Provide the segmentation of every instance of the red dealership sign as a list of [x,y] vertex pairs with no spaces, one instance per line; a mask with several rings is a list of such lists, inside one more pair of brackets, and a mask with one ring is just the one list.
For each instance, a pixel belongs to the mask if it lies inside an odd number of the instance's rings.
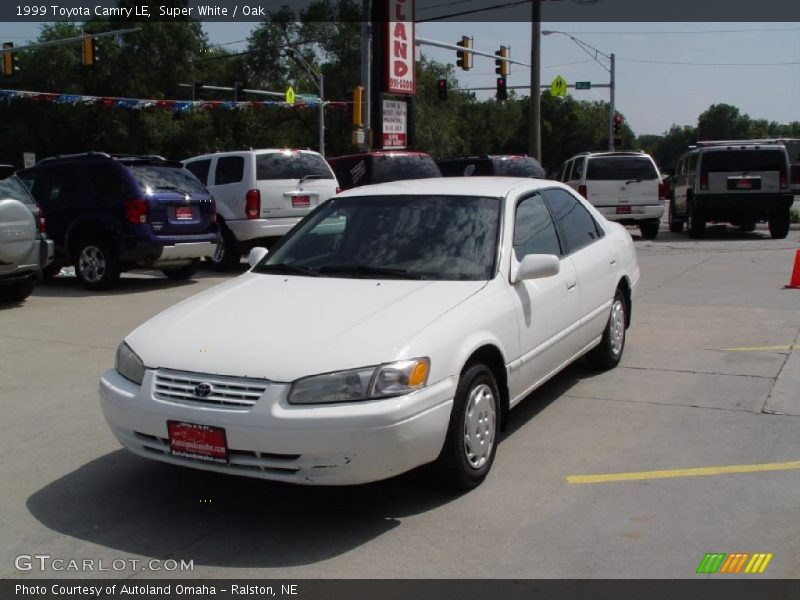
[[411,95],[415,94],[415,63],[414,0],[384,0],[386,10],[384,38],[385,72],[385,92],[395,94],[404,94]]

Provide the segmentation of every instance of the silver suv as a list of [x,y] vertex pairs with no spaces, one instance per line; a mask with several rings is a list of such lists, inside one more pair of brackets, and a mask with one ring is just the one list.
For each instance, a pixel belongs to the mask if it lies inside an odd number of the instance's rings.
[[0,299],[22,301],[32,293],[35,282],[41,279],[43,269],[53,260],[53,241],[45,238],[45,222],[41,212],[33,197],[23,183],[15,175],[0,181]]
[[686,222],[690,238],[704,237],[706,224],[710,222],[729,223],[745,231],[753,231],[758,221],[768,221],[771,238],[782,239],[787,236],[790,224],[790,211],[793,201],[793,194],[790,185],[790,163],[784,144],[746,141],[702,142],[678,159],[670,202],[670,232],[681,232]]

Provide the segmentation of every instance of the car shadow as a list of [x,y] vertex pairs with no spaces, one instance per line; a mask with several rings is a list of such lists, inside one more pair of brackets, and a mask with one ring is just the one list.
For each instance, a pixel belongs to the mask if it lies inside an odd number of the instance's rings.
[[[36,285],[32,295],[46,297],[76,297],[99,296],[112,296],[142,293],[192,286],[205,279],[218,278],[219,274],[208,273],[200,271],[189,279],[178,281],[159,276],[148,277],[123,275],[113,288],[106,290],[92,291],[83,287],[75,276],[59,276],[47,281],[43,281]],[[233,272],[230,276],[237,276],[239,272]]]
[[704,237],[696,239],[690,238],[687,232],[674,233],[662,230],[656,239],[646,240],[632,231],[631,234],[635,241],[640,242],[650,242],[655,244],[664,243],[674,244],[675,243],[696,243],[726,241],[763,241],[772,239],[767,229],[761,230],[757,229],[752,232],[743,232],[737,228],[731,227],[722,224],[707,226]]

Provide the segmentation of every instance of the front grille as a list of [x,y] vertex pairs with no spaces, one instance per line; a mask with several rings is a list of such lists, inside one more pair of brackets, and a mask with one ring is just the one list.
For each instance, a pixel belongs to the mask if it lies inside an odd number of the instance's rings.
[[[154,397],[159,400],[186,405],[223,408],[233,410],[248,410],[252,408],[265,392],[269,384],[267,380],[237,378],[162,370],[156,373],[154,384]],[[198,386],[204,385],[207,394],[198,393]]]

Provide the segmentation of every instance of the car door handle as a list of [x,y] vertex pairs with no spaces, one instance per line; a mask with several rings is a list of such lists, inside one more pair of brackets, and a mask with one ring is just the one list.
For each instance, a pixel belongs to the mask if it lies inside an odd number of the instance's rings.
[[613,258],[609,260],[609,264],[612,266],[616,265],[617,261],[617,259],[615,258]]
[[571,280],[566,283],[567,288],[568,292],[574,290],[577,286],[577,280]]

